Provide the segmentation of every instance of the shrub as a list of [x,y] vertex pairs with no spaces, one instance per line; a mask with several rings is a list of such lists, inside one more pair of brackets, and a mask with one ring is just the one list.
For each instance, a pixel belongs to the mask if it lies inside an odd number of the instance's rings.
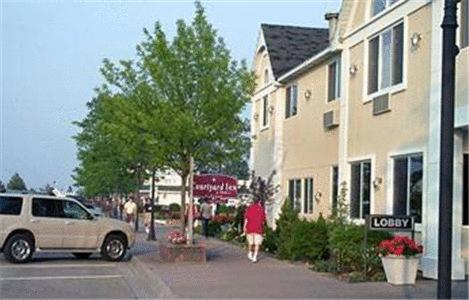
[[180,204],[176,203],[171,203],[169,206],[169,210],[173,212],[179,212],[181,211],[181,207]]
[[363,271],[365,258],[367,259],[367,275],[372,275],[377,272],[381,272],[382,270],[381,262],[377,254],[377,247],[382,240],[387,239],[392,235],[390,233],[382,231],[368,231],[368,244],[365,252],[364,250],[364,227],[362,226],[350,224],[340,224],[332,227],[330,231],[329,242],[329,249],[333,258],[337,263],[338,267],[338,271],[343,272]]
[[280,239],[279,252],[279,257],[281,258],[293,260],[314,261],[327,258],[328,249],[327,227],[323,218],[321,217],[318,221],[314,222],[305,221],[303,220],[292,223],[290,233],[287,239],[284,233]]
[[270,227],[266,225],[264,228],[265,236],[264,240],[262,244],[264,251],[274,254],[278,253],[277,252],[278,244],[278,233],[275,231]]
[[320,272],[336,273],[338,272],[338,268],[337,263],[333,260],[329,260],[331,259],[327,260],[318,260],[314,262],[312,267],[311,268],[313,271]]

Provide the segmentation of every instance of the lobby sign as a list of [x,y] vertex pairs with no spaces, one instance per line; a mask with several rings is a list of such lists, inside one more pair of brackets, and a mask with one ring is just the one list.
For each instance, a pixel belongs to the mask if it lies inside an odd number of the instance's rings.
[[413,217],[409,216],[382,215],[369,215],[369,221],[368,219],[369,229],[374,230],[398,231],[414,231],[414,221]]
[[237,198],[237,179],[233,177],[224,175],[214,174],[203,174],[201,175],[194,175],[193,194],[194,197],[203,198],[208,198],[212,202],[226,202],[230,198]]

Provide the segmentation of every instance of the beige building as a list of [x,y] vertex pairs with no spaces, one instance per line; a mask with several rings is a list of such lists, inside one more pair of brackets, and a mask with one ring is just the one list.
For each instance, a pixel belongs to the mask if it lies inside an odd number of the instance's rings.
[[[417,238],[423,242],[425,251],[420,264],[425,277],[437,277],[437,255],[439,168],[439,141],[440,127],[442,32],[443,0],[390,0],[370,1],[343,0],[339,14],[326,14],[329,25],[328,30],[323,29],[273,25],[262,25],[253,66],[258,78],[258,87],[253,97],[251,129],[252,133],[252,168],[265,177],[275,169],[277,182],[281,187],[276,204],[270,207],[270,223],[276,217],[283,200],[289,196],[305,217],[314,219],[320,214],[329,215],[336,202],[340,182],[345,182],[351,219],[361,224],[367,214],[386,214],[413,215],[416,222]],[[469,270],[468,162],[469,150],[469,93],[468,89],[469,55],[469,3],[463,0],[459,12],[458,44],[461,50],[457,57],[457,82],[456,87],[453,252],[453,278],[462,279]]]

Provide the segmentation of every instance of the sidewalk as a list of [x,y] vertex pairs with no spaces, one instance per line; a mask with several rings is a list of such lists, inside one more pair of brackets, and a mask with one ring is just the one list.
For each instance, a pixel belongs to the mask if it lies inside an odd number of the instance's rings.
[[[171,293],[166,293],[166,297],[191,298],[436,298],[436,281],[430,280],[421,280],[414,286],[404,286],[398,287],[382,282],[356,283],[348,283],[340,281],[328,274],[313,272],[303,265],[293,264],[262,255],[258,263],[254,264],[248,260],[243,250],[231,244],[214,239],[202,240],[206,245],[208,250],[208,260],[206,264],[184,263],[162,263],[157,260],[157,250],[156,243],[146,242],[144,234],[139,234],[139,240],[134,251],[134,258],[141,262],[155,278],[167,287]],[[453,298],[468,299],[468,285],[467,281],[453,283]],[[164,239],[167,228],[158,226],[158,235],[160,240]]]

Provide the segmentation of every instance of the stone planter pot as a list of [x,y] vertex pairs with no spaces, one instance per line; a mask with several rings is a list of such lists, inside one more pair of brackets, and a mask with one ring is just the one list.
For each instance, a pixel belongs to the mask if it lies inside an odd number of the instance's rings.
[[389,255],[381,258],[383,266],[386,276],[388,282],[395,285],[404,285],[408,284],[412,285],[415,284],[418,267],[419,260],[420,256],[412,256],[407,258],[404,256]]

